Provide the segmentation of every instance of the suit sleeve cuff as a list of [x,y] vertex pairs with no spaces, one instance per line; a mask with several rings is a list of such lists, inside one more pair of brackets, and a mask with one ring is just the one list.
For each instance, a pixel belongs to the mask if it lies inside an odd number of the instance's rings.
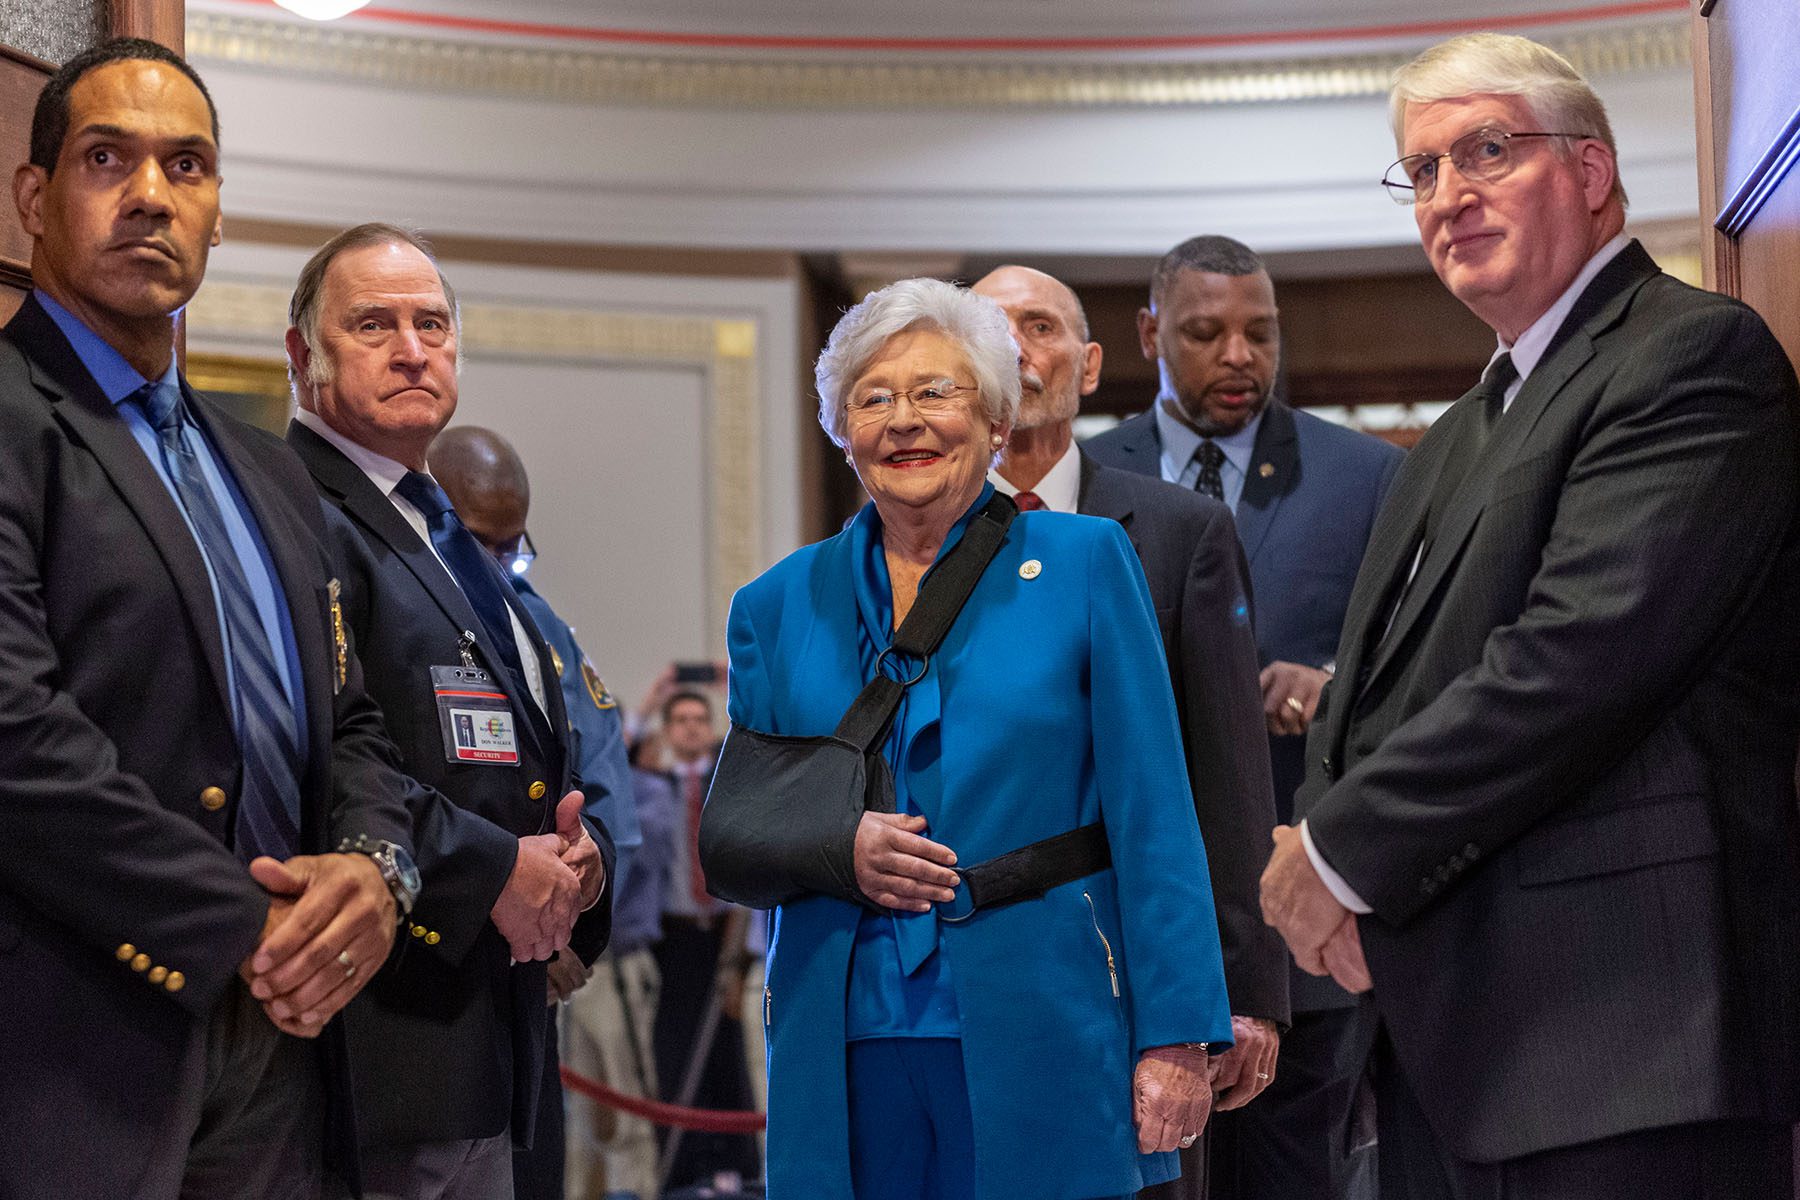
[[1310,833],[1307,821],[1302,820],[1299,827],[1304,850],[1315,871],[1336,900],[1353,914],[1370,914],[1373,910],[1326,860],[1315,844]]

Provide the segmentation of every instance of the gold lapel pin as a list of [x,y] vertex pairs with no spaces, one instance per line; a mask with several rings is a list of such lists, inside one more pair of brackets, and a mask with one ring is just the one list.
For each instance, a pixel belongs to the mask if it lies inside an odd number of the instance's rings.
[[1042,563],[1038,560],[1032,559],[1024,562],[1019,568],[1019,574],[1021,578],[1029,581],[1038,577],[1042,571]]
[[1272,463],[1264,462],[1259,466],[1259,475],[1263,478],[1269,478],[1275,473],[1275,469]]

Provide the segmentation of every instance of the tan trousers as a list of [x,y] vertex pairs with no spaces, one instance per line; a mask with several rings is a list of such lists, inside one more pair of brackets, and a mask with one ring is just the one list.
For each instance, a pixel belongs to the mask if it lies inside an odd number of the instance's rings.
[[[616,959],[609,953],[597,961],[589,981],[572,997],[563,1011],[562,1062],[570,1069],[628,1095],[653,1098],[658,1094],[651,1037],[661,980],[650,950],[642,949]],[[569,1200],[600,1200],[609,1192],[633,1192],[643,1200],[655,1200],[657,1179],[657,1148],[653,1125],[642,1118],[614,1111],[571,1090],[566,1092],[565,1197]]]

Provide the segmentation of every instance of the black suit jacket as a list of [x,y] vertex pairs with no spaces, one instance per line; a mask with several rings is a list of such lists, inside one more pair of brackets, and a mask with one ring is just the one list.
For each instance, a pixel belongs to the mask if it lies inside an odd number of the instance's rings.
[[[1257,433],[1250,469],[1235,514],[1237,532],[1244,546],[1255,596],[1255,635],[1261,664],[1286,661],[1320,668],[1333,659],[1351,593],[1374,522],[1404,454],[1391,444],[1294,409],[1277,399],[1267,406]],[[1160,479],[1161,439],[1154,411],[1144,411],[1083,446],[1097,462]],[[1291,822],[1294,794],[1305,774],[1305,738],[1266,733],[1278,822]],[[1329,979],[1311,976],[1294,967],[1289,978],[1293,1009],[1300,1012],[1350,1007],[1355,1000]]]
[[[29,298],[0,337],[0,804],[0,984],[8,1005],[0,1052],[0,1195],[118,1198],[174,1186],[199,1112],[207,1019],[260,937],[269,901],[228,846],[242,770],[226,687],[224,646],[206,568],[184,518],[135,439],[43,308]],[[305,853],[320,853],[359,833],[408,846],[417,786],[401,774],[352,654],[338,678],[321,520],[303,469],[280,440],[236,422],[190,391],[187,403],[249,503],[292,618],[308,720],[301,834]],[[334,1103],[330,1143],[341,1170],[354,1173],[348,1115]],[[343,1083],[341,1021],[321,1037],[321,1053],[337,1084]],[[133,969],[137,953],[157,965]]]
[[1467,398],[1434,425],[1401,470],[1356,585],[1324,718],[1312,728],[1311,771],[1297,803],[1322,854],[1376,911],[1359,922],[1378,1009],[1409,1079],[1450,1150],[1467,1160],[1494,1161],[1637,1130],[1733,1116],[1789,1122],[1800,1109],[1800,844],[1794,770],[1800,721],[1800,395],[1791,366],[1761,320],[1744,305],[1673,281],[1633,242],[1585,290],[1441,517],[1433,544],[1406,587],[1429,492],[1460,423],[1474,415]]
[[[460,590],[427,545],[362,470],[323,438],[295,422],[288,439],[310,471],[322,503],[332,555],[343,583],[343,613],[361,648],[370,693],[379,701],[408,771],[446,796],[416,807],[414,840],[424,885],[406,950],[345,1012],[357,1077],[358,1113],[365,1141],[384,1145],[493,1136],[510,1128],[519,1144],[530,1144],[545,1057],[546,989],[543,963],[511,964],[509,946],[488,915],[515,865],[518,837],[553,830],[555,805],[571,784],[566,715],[547,647],[523,608],[515,609],[536,643],[549,712],[547,719],[530,696],[509,696],[522,755],[517,767],[446,762],[429,669],[460,664],[460,634],[482,628]],[[589,963],[603,948],[610,929],[610,889],[577,925],[574,948]],[[591,826],[611,878],[614,850],[605,829]],[[478,639],[475,656],[500,680],[505,671]]]
[[1274,811],[1249,598],[1248,570],[1226,505],[1172,484],[1097,465],[1083,453],[1077,511],[1116,520],[1124,526],[1145,571],[1168,660],[1197,816],[1206,846],[1231,1008],[1236,1014],[1289,1022],[1288,956],[1280,937],[1262,921],[1258,883],[1269,854]]

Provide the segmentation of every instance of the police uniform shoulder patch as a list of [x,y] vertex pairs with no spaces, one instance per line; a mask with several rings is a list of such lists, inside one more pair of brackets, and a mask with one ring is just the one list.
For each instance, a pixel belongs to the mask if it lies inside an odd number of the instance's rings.
[[560,677],[565,673],[565,665],[554,645],[546,642],[546,647],[549,652],[553,669],[556,675]]
[[616,708],[616,701],[607,690],[585,652],[582,657],[581,670],[583,679],[590,696],[598,709],[604,710]]

